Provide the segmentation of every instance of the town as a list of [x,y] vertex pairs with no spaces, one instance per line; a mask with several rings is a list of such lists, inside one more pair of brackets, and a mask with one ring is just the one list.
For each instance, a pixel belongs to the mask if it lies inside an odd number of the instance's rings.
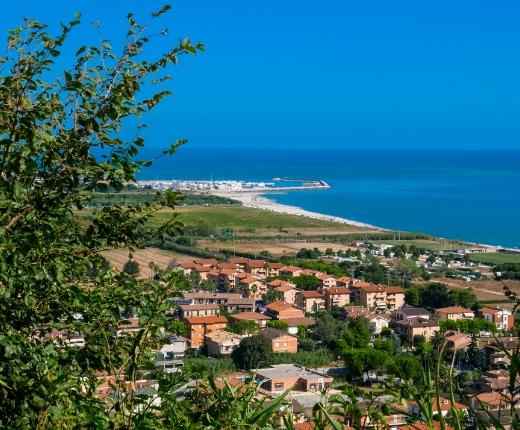
[[[454,371],[463,397],[456,405],[457,410],[466,411],[468,420],[479,429],[478,421],[489,423],[489,410],[506,425],[509,415],[501,413],[511,403],[508,394],[510,354],[520,346],[514,335],[515,317],[511,310],[491,305],[473,309],[455,304],[434,309],[409,305],[404,287],[376,284],[348,276],[336,277],[323,271],[259,259],[231,257],[224,261],[211,258],[197,258],[177,264],[171,269],[186,288],[179,292],[179,297],[169,299],[168,318],[175,322],[176,331],[162,333],[167,341],[156,352],[156,367],[165,372],[181,372],[189,361],[233,363],[233,368],[215,375],[220,386],[244,387],[247,380],[253,377],[259,388],[254,395],[271,401],[285,392],[297,429],[306,429],[314,406],[319,402],[326,404],[342,393],[341,385],[347,382],[375,394],[377,405],[390,408],[385,420],[389,429],[413,429],[423,418],[417,404],[410,402],[406,408],[394,397],[380,393],[375,387],[385,384],[403,385],[406,379],[420,381],[422,369],[436,344],[447,350],[444,365]],[[115,336],[132,336],[140,330],[138,315],[123,315]],[[373,428],[369,415],[353,416],[343,418],[344,427]],[[80,334],[54,333],[69,345],[81,347],[85,344]],[[188,396],[203,383],[195,378],[192,383],[177,392],[180,399]],[[452,398],[441,397],[441,413],[447,415],[452,408]],[[110,384],[105,382],[97,388],[99,397],[110,396]],[[139,383],[152,388],[156,382],[146,377]],[[368,402],[362,394],[355,401]],[[454,290],[463,296],[465,290]]]

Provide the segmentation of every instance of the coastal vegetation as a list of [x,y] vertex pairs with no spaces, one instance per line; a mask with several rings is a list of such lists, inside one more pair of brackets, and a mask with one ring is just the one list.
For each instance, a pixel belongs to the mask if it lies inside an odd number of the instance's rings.
[[497,253],[479,253],[469,254],[472,261],[488,264],[495,265],[510,263],[520,264],[520,254],[496,252]]
[[[125,191],[117,192],[94,192],[92,199],[88,202],[88,207],[96,207],[111,206],[115,204],[127,204],[152,202],[158,197],[157,192],[147,191]],[[241,205],[241,202],[230,198],[207,194],[184,193],[179,199],[178,206],[218,205]]]

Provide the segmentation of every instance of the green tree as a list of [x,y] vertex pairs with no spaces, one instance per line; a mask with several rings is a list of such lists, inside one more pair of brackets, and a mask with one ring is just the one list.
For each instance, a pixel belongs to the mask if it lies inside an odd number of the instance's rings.
[[130,260],[127,260],[123,267],[123,272],[131,276],[138,276],[140,272],[140,267],[138,262],[132,259],[128,259]]
[[255,335],[242,339],[238,347],[232,352],[231,357],[236,366],[244,370],[256,369],[256,368],[269,365],[271,358],[271,352],[269,343],[263,336]]
[[271,320],[267,322],[267,326],[273,328],[286,331],[288,330],[288,324],[286,321],[278,320]]
[[478,300],[474,293],[469,289],[458,289],[456,288],[449,291],[448,296],[450,305],[456,305],[464,307],[469,309],[473,309],[477,306]]
[[[170,306],[165,300],[179,294],[175,278],[170,275],[161,283],[133,278],[111,271],[99,272],[94,279],[85,279],[85,274],[99,262],[98,254],[102,249],[124,247],[132,249],[143,244],[143,231],[148,219],[162,208],[173,208],[179,197],[174,191],[157,195],[152,202],[119,203],[89,211],[89,219],[81,220],[77,210],[84,209],[93,198],[93,191],[108,188],[121,190],[149,160],[141,160],[138,154],[144,142],[136,117],[142,117],[152,110],[171,92],[153,85],[163,85],[169,77],[169,66],[176,64],[180,57],[203,48],[185,39],[155,59],[145,52],[149,42],[165,35],[150,30],[148,25],[140,25],[130,13],[128,17],[128,32],[118,55],[105,40],[94,46],[83,46],[66,59],[70,62],[63,71],[55,65],[68,35],[79,22],[79,17],[64,25],[58,35],[52,35],[46,26],[28,18],[22,26],[7,32],[7,43],[0,60],[0,283],[0,428],[136,428],[145,419],[150,427],[160,419],[149,407],[150,396],[136,396],[132,388],[143,370],[155,366],[148,352],[158,349],[162,342],[161,327],[167,327],[165,312]],[[121,321],[119,310],[129,307],[139,315],[139,330],[135,336],[113,336]],[[172,216],[150,234],[156,240],[179,232],[181,224]],[[114,375],[110,385],[116,394],[101,402],[95,395],[101,375]],[[72,333],[84,333],[84,348],[68,348],[65,336]],[[150,18],[153,24],[167,10],[166,6]],[[169,380],[172,388],[179,382],[173,375]],[[173,154],[180,141],[164,152]],[[49,333],[65,333],[63,340]]]
[[236,333],[248,334],[252,334],[258,332],[259,328],[259,326],[255,321],[239,320],[234,324],[233,329]]

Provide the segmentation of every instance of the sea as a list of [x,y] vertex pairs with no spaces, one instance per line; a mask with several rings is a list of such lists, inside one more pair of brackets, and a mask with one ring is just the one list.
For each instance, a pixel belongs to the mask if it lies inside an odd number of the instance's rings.
[[287,177],[295,179],[322,179],[332,187],[327,190],[294,191],[282,194],[265,194],[269,198],[279,203],[297,206],[312,211],[362,222],[393,230],[420,232],[439,237],[507,247],[520,247],[520,150],[379,150],[272,148],[198,148],[185,145],[172,158],[162,158],[140,173],[139,179],[184,179],[270,181],[276,177]]

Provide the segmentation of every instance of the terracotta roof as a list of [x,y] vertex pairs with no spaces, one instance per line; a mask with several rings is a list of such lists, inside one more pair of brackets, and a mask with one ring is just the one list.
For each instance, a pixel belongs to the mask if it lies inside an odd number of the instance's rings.
[[215,270],[210,267],[201,265],[196,265],[198,266],[193,267],[193,270],[196,270],[198,272],[209,272],[213,270]]
[[284,266],[280,268],[280,271],[291,272],[301,271],[304,270],[300,267],[294,266]]
[[269,268],[274,269],[281,269],[279,268],[283,267],[283,264],[281,263],[273,262],[269,262],[268,264]]
[[253,277],[249,276],[246,277],[241,279],[240,278],[240,282],[247,284],[249,284],[255,282],[259,282],[259,280]]
[[231,263],[220,263],[216,266],[220,269],[233,269],[237,266],[235,264]]
[[194,263],[198,265],[214,265],[218,264],[218,260],[214,259],[193,259]]
[[401,287],[395,286],[388,286],[390,287],[386,287],[386,290],[387,294],[391,294],[402,293],[404,294],[405,290]]
[[284,284],[279,286],[275,288],[275,290],[282,293],[295,289],[295,286],[292,284],[288,283],[284,283]]
[[283,330],[272,328],[268,327],[270,328],[266,328],[259,331],[258,334],[267,339],[271,340],[284,336],[294,336]]
[[242,338],[240,335],[222,330],[217,330],[212,332],[205,335],[205,337],[215,342],[222,342],[230,340],[235,340],[239,343]]
[[451,307],[447,307],[435,309],[436,312],[447,313],[445,314],[465,313],[472,313],[473,315],[473,311],[469,309],[464,308],[460,306],[449,306]]
[[255,303],[255,299],[243,298],[235,298],[231,299],[228,299],[227,303],[228,307],[230,305],[249,305],[253,306]]
[[325,295],[340,294],[350,294],[351,292],[349,288],[347,287],[332,287],[330,288],[329,288],[324,291]]
[[243,296],[238,293],[213,293],[205,291],[200,291],[196,292],[184,292],[183,297],[187,299],[225,299],[240,298]]
[[368,293],[383,292],[385,291],[385,288],[379,285],[376,285],[364,282],[360,283],[354,284],[353,288],[358,288]]
[[192,269],[196,267],[196,264],[192,262],[184,262],[180,264],[180,268],[181,267],[184,269]]
[[296,327],[300,325],[311,326],[311,325],[315,325],[316,321],[313,319],[305,317],[296,317],[294,318],[289,318],[283,319],[285,318],[279,319],[282,321],[287,322],[288,326],[291,327]]
[[273,302],[267,305],[265,308],[274,312],[278,312],[289,308],[293,308],[293,306],[289,304],[282,301],[276,301],[278,302]]
[[266,264],[267,263],[263,260],[248,260],[247,265],[248,266],[252,268],[263,268]]
[[482,313],[495,314],[501,311],[501,309],[493,307],[491,307],[487,306],[480,309],[481,314]]
[[316,276],[317,279],[322,280],[332,279],[336,280],[337,279],[333,276],[326,274],[320,274]]
[[189,317],[185,318],[185,322],[186,320],[190,325],[197,324],[227,324],[228,321],[226,317],[222,316],[192,316],[194,317]]
[[353,279],[353,278],[345,276],[339,278],[338,277],[337,282],[345,283],[349,283],[354,280]]
[[[452,402],[448,399],[443,397],[439,397],[439,399],[440,407],[441,411],[449,411],[451,408]],[[458,410],[466,410],[469,408],[468,406],[458,402],[455,402],[453,405],[454,408]],[[435,413],[438,409],[437,398],[433,398],[433,410]],[[416,403],[414,401],[410,401],[410,406],[416,406]]]
[[220,272],[219,270],[213,269],[209,271],[208,274],[209,275],[215,276],[219,276]]
[[310,290],[312,291],[299,291],[298,294],[302,296],[302,297],[306,299],[313,298],[323,298],[323,296],[319,291],[315,290]]
[[481,402],[487,405],[494,406],[498,406],[511,403],[511,395],[495,392],[487,392],[481,393],[476,395],[475,398]]
[[248,320],[252,321],[263,320],[271,320],[271,318],[270,317],[260,313],[256,312],[242,312],[231,315],[231,318],[238,320]]
[[228,258],[228,262],[236,265],[237,264],[246,264],[249,260],[249,259],[242,257],[231,257],[233,258]]

